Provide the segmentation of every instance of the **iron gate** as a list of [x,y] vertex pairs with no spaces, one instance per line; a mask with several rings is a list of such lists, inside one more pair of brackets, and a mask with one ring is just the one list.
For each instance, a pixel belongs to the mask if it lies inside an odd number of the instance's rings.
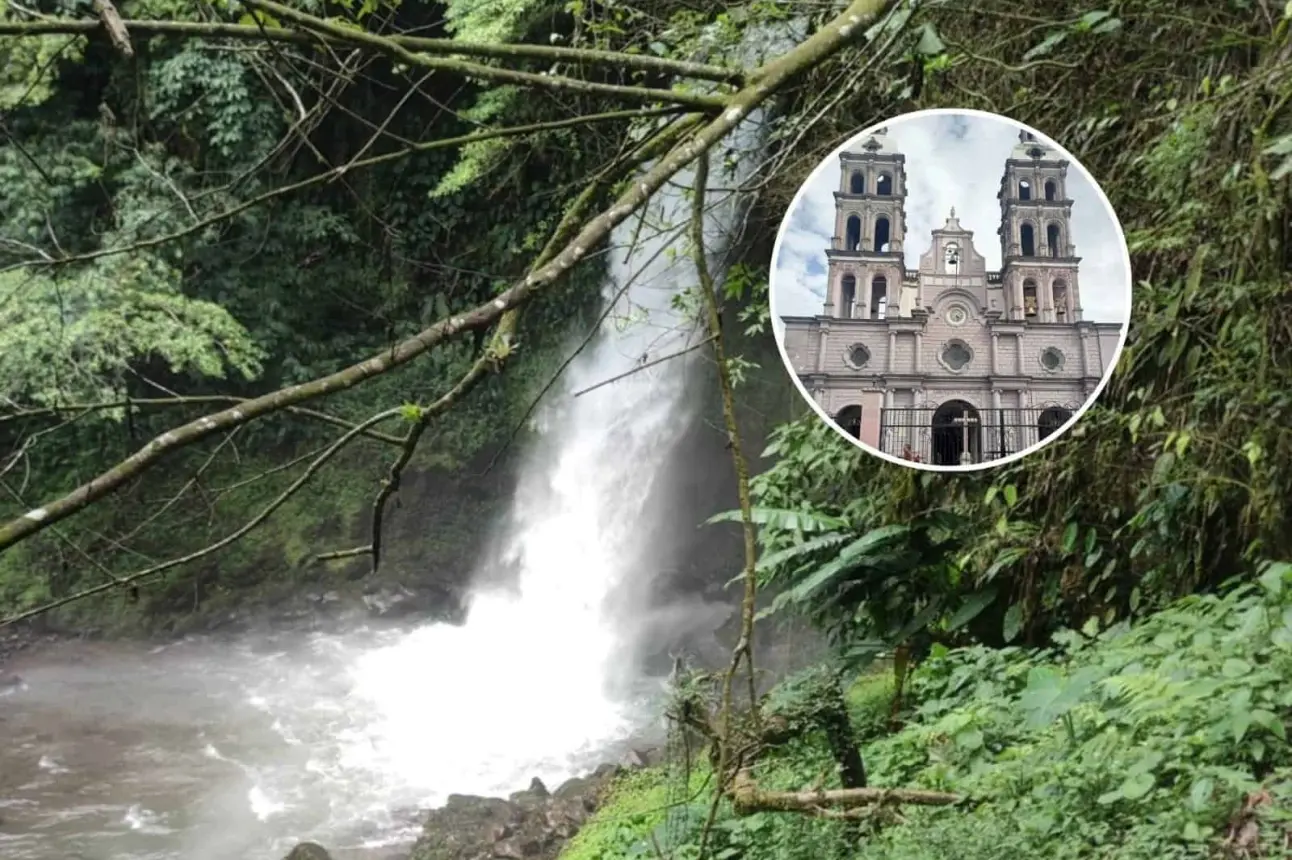
[[1051,435],[1076,413],[1072,406],[978,409],[963,401],[951,401],[936,408],[886,408],[881,411],[880,450],[895,457],[922,463],[945,466],[995,461],[1022,451]]

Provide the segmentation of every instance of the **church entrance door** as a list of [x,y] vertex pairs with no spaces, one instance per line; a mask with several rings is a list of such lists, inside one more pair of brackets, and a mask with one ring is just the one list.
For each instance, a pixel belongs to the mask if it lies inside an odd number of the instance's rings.
[[961,400],[952,400],[943,404],[935,411],[931,421],[932,449],[932,465],[950,466],[979,462],[981,458],[981,422],[978,411],[970,404]]

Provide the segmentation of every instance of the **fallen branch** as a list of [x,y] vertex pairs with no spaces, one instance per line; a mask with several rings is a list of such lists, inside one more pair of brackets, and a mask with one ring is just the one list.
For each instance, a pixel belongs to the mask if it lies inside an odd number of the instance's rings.
[[532,271],[491,300],[463,314],[442,319],[412,337],[364,361],[315,380],[275,391],[161,434],[129,458],[71,492],[0,526],[0,552],[111,494],[153,466],[170,453],[219,432],[315,398],[345,390],[409,362],[448,340],[494,325],[509,310],[519,307],[552,286],[669,180],[720,141],[752,111],[798,76],[837,52],[863,33],[862,25],[871,22],[887,7],[889,0],[855,0],[843,13],[807,40],[753,73],[755,82],[730,97],[727,109],[674,149],[628,188],[614,204],[590,220],[551,262]]
[[852,809],[862,807],[884,805],[951,806],[963,803],[965,798],[956,794],[918,789],[868,788],[806,790],[794,792],[767,791],[759,788],[747,770],[742,770],[736,775],[731,793],[734,810],[737,814],[746,815],[764,811],[797,812],[812,815],[823,809]]

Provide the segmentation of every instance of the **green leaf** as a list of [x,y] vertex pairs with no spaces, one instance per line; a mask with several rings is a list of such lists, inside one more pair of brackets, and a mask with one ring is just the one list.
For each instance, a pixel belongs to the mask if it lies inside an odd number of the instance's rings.
[[924,56],[934,56],[943,53],[946,47],[931,23],[926,23],[921,30],[921,35],[916,48],[916,52]]
[[1203,777],[1194,782],[1190,792],[1190,806],[1195,811],[1203,811],[1207,806],[1211,799],[1214,788],[1214,780],[1208,777]]
[[1286,726],[1281,718],[1272,712],[1264,709],[1255,709],[1250,714],[1252,721],[1257,725],[1268,730],[1282,740],[1287,740]]
[[840,575],[865,565],[869,554],[910,531],[910,526],[895,524],[872,530],[845,547],[835,561],[824,566],[782,595],[788,602],[800,602],[814,595]]
[[1138,800],[1147,795],[1155,786],[1156,780],[1153,774],[1148,772],[1141,772],[1130,775],[1122,784],[1118,793],[1127,800]]
[[1075,549],[1076,543],[1079,533],[1079,525],[1075,522],[1069,522],[1065,529],[1062,539],[1061,545],[1063,553],[1070,553]]
[[1040,43],[1025,53],[1022,58],[1025,61],[1029,61],[1048,55],[1056,47],[1066,39],[1067,35],[1067,31],[1057,31],[1051,33]]
[[947,623],[947,631],[954,631],[966,625],[976,617],[995,601],[997,596],[995,589],[990,589],[970,595]]
[[1292,579],[1292,564],[1283,562],[1269,564],[1259,577],[1259,582],[1271,597],[1278,598],[1282,593],[1285,584]]
[[1021,631],[1023,620],[1022,604],[1014,604],[1009,607],[1006,613],[1003,626],[1003,638],[1006,643],[1013,642],[1017,637]]
[[1246,661],[1236,658],[1229,658],[1224,661],[1221,670],[1223,675],[1228,678],[1236,678],[1241,677],[1251,672],[1252,666]]
[[1003,490],[1004,497],[1007,505],[1010,507],[1014,507],[1017,502],[1017,488],[1013,485],[1007,485]]

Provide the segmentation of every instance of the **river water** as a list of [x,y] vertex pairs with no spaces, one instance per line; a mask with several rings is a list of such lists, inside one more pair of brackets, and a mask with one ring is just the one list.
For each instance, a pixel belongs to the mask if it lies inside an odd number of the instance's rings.
[[[418,810],[437,805],[452,793],[504,794],[524,788],[535,775],[551,786],[596,766],[614,749],[653,725],[659,690],[633,672],[633,644],[667,629],[717,627],[723,611],[661,601],[651,586],[674,563],[668,531],[696,524],[675,522],[669,479],[677,469],[676,444],[695,420],[697,353],[640,369],[695,342],[698,328],[673,302],[696,278],[682,243],[690,207],[685,176],[655,195],[648,209],[613,232],[605,294],[613,309],[598,338],[573,361],[536,425],[509,515],[496,524],[497,536],[480,562],[481,581],[501,581],[507,588],[475,594],[464,624],[379,628],[358,624],[341,633],[287,632],[227,639],[192,639],[158,648],[68,642],[5,668],[24,677],[23,686],[0,693],[0,857],[11,860],[275,860],[299,839],[321,842],[339,857],[387,857],[414,837]],[[706,226],[718,253],[741,223],[741,207],[716,189],[739,180],[715,167]],[[735,134],[734,145],[748,149],[760,143],[758,119],[748,132]]]
[[[468,628],[428,627],[413,631],[356,627],[343,634],[289,633],[230,641],[193,639],[157,648],[78,643],[56,646],[9,665],[25,683],[0,695],[0,857],[10,860],[177,858],[203,860],[279,858],[298,840],[322,841],[340,857],[385,857],[415,837],[416,811],[441,804],[448,792],[502,794],[524,787],[534,775],[554,784],[598,764],[612,744],[643,723],[619,703],[588,693],[596,687],[547,675],[542,692],[522,674],[536,669],[521,655],[463,655]],[[497,676],[499,659],[510,659],[518,674]],[[567,695],[578,708],[550,707]],[[480,677],[506,678],[503,684],[480,685]]]

